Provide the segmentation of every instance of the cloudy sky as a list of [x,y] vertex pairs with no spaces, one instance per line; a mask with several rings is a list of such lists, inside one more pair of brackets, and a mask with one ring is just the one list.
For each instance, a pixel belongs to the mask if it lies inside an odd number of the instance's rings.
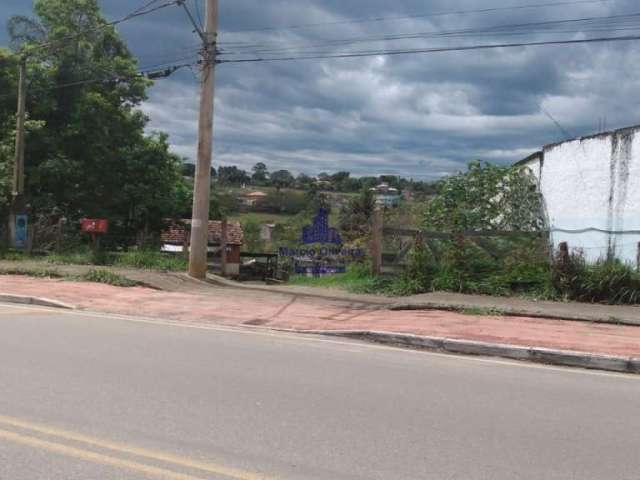
[[[218,67],[215,131],[215,165],[238,165],[246,169],[262,160],[271,170],[282,169],[313,174],[349,169],[356,175],[396,174],[428,181],[459,170],[470,160],[479,159],[505,164],[521,159],[546,144],[568,137],[595,133],[605,122],[608,129],[640,123],[637,102],[640,91],[640,42],[626,42],[509,48],[390,56],[223,64]],[[220,0],[220,42],[224,60],[311,56],[380,51],[607,37],[640,34],[640,8],[635,0],[566,1],[562,0],[269,0]],[[119,28],[143,67],[196,60],[198,40],[185,13],[175,6],[122,24]],[[150,119],[150,128],[169,132],[173,151],[192,160],[195,154],[198,96],[197,67],[156,83],[144,108]],[[145,3],[141,0],[100,0],[107,19],[117,19]],[[31,0],[1,0],[0,19],[3,24],[11,14],[29,14]],[[204,0],[187,0],[195,16],[204,9]],[[6,32],[0,32],[0,44],[6,44]]]

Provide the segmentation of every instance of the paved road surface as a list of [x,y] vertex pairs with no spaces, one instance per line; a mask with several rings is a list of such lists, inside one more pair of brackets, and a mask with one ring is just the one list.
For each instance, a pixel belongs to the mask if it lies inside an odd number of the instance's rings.
[[640,470],[640,377],[551,368],[499,361],[429,354],[319,338],[221,329],[204,329],[137,322],[83,313],[62,313],[33,308],[0,306],[0,479],[23,480],[152,479],[350,479],[488,479],[637,480]]

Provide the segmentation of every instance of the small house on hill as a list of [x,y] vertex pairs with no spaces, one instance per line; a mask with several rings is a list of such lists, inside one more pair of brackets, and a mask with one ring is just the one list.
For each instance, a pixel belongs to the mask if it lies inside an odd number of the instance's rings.
[[[244,233],[240,222],[228,222],[226,234],[226,257],[227,261],[226,268],[226,274],[234,276],[239,275],[240,269],[241,259],[240,255],[242,246],[244,242]],[[166,252],[183,252],[185,246],[190,247],[190,228],[191,220],[183,220],[174,223],[161,233],[161,240],[163,245],[162,250]],[[209,238],[208,251],[215,254],[219,253],[222,245],[222,221],[209,221],[208,229],[209,233]]]
[[370,189],[375,195],[376,204],[385,206],[390,207],[396,206],[402,198],[398,189],[391,187],[388,183],[384,182],[375,187]]
[[266,193],[259,191],[256,191],[242,195],[238,198],[241,204],[248,207],[253,207],[257,205],[266,199],[268,195]]

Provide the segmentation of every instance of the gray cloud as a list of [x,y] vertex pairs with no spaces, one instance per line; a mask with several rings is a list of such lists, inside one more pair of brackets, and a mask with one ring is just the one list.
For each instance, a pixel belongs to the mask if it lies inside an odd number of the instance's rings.
[[[273,169],[287,168],[295,172],[317,173],[348,169],[359,175],[399,174],[422,179],[436,178],[464,167],[469,160],[482,159],[507,164],[521,158],[546,143],[559,140],[563,135],[543,111],[548,112],[573,135],[591,134],[605,115],[610,128],[639,123],[633,100],[640,91],[637,43],[619,43],[562,47],[539,47],[387,57],[222,65],[218,68],[215,164],[237,164],[247,169],[260,160]],[[221,1],[221,41],[226,52],[238,50],[238,43],[264,45],[297,46],[332,39],[403,33],[476,28],[497,25],[635,12],[632,0],[605,1],[569,7],[523,10],[472,15],[457,15],[394,21],[331,25],[320,28],[232,33],[240,29],[320,22],[339,22],[361,17],[399,16],[428,10],[433,12],[505,6],[500,0],[472,1],[419,1],[353,0],[349,2],[333,0],[274,0],[266,3],[258,0]],[[198,85],[191,72],[185,71],[155,84],[143,109],[150,119],[150,129],[168,131],[175,152],[193,160],[197,126]],[[170,9],[122,25],[121,31],[144,66],[194,59],[197,40],[186,17],[177,9]],[[541,32],[523,37],[488,36],[468,38],[412,39],[391,43],[369,43],[334,47],[334,51],[427,47],[555,38],[581,38],[581,33],[546,34]],[[101,1],[108,17],[114,19],[132,9],[130,0]],[[23,0],[5,0],[0,17],[28,11]],[[599,35],[615,35],[619,32],[602,31]]]

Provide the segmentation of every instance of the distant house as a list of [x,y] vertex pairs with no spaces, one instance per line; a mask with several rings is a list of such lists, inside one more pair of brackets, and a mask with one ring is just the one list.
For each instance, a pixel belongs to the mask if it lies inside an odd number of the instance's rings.
[[374,194],[375,198],[376,204],[391,207],[395,206],[399,203],[402,198],[398,189],[391,187],[388,183],[384,182],[377,186],[370,189]]
[[242,205],[248,207],[253,207],[257,205],[266,199],[268,195],[266,193],[259,191],[256,191],[249,193],[239,196],[239,200]]
[[[241,249],[244,242],[244,233],[240,222],[228,222],[226,239],[227,249],[227,260],[226,273],[233,276],[239,275],[241,262],[240,257]],[[181,220],[183,221],[174,223],[161,233],[162,250],[166,252],[184,252],[184,245],[190,246],[190,228],[191,220]],[[208,226],[209,234],[208,250],[211,254],[220,252],[222,235],[222,221],[210,221]]]

